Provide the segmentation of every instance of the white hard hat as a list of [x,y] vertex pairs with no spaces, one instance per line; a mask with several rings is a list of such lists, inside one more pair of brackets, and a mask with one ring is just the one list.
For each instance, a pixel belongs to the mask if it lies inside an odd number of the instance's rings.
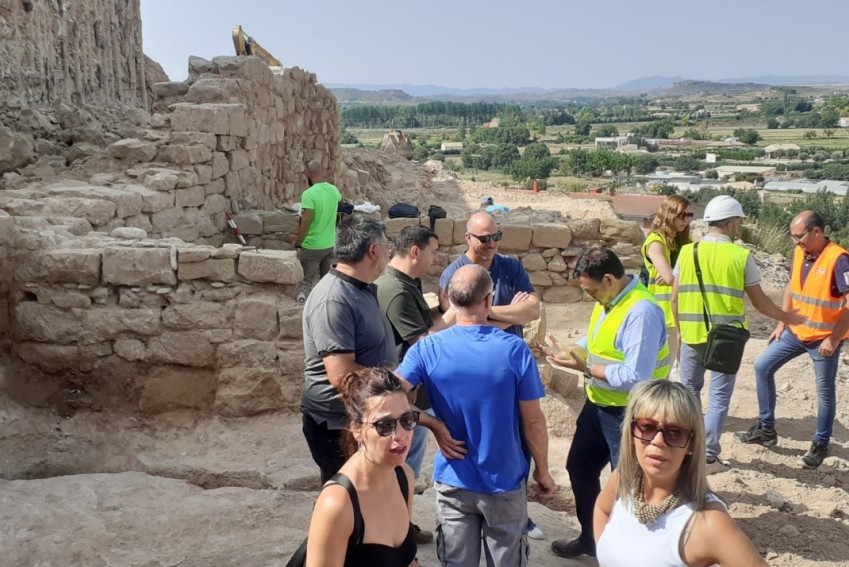
[[719,221],[735,217],[746,218],[741,205],[736,199],[728,195],[721,195],[712,199],[706,206],[703,218],[708,222]]

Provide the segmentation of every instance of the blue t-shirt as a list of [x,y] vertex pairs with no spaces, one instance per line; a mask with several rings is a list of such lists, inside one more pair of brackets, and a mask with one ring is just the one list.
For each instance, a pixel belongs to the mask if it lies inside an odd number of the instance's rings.
[[465,441],[468,452],[464,459],[448,460],[438,450],[434,462],[434,480],[448,485],[483,493],[507,492],[519,488],[527,474],[529,465],[523,453],[519,432],[520,422],[519,401],[539,399],[545,395],[534,357],[524,341],[493,326],[455,326],[417,341],[407,353],[397,372],[415,386],[424,383],[436,416],[444,422],[454,439]]
[[[534,288],[525,269],[519,261],[513,258],[496,253],[489,271],[494,284],[493,301],[492,305],[496,306],[509,305],[517,292],[535,293]],[[473,263],[464,252],[444,270],[440,278],[440,290],[444,293],[447,289],[451,276],[461,267]],[[523,338],[523,327],[519,325],[513,325],[505,329],[505,331],[518,337]]]

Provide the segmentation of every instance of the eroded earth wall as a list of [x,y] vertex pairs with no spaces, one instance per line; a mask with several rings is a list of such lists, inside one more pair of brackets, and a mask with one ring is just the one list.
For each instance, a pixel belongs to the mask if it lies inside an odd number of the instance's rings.
[[146,107],[144,60],[142,49],[142,32],[139,0],[4,0],[0,6],[0,95],[17,97],[25,104],[46,105],[58,101],[76,104],[92,104]]

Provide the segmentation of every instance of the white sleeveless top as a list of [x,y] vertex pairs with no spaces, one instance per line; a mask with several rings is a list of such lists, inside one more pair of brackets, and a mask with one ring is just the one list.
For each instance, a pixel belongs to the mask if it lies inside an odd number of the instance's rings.
[[[655,524],[648,526],[641,524],[634,515],[630,500],[616,499],[608,522],[597,545],[597,557],[599,564],[605,567],[688,567],[679,554],[679,546],[682,534],[694,512],[692,504],[681,505],[661,516]],[[709,502],[722,501],[710,493],[707,498]]]

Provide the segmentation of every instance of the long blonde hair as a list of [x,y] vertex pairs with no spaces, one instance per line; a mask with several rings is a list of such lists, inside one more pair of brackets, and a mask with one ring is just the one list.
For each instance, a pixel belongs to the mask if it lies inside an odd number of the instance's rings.
[[651,231],[660,234],[665,240],[670,252],[675,252],[682,246],[690,242],[689,225],[682,231],[678,232],[675,227],[675,220],[678,215],[685,212],[691,205],[691,202],[685,197],[678,195],[669,195],[664,199],[657,212],[652,223]]
[[701,410],[695,397],[683,384],[666,380],[649,380],[638,383],[630,392],[628,406],[624,417],[618,467],[619,471],[618,493],[620,498],[627,499],[632,496],[642,470],[637,459],[634,439],[631,432],[631,424],[634,419],[647,417],[659,419],[665,423],[674,423],[691,431],[693,435],[685,457],[678,474],[676,487],[682,502],[690,502],[697,511],[705,510],[707,500],[707,495],[710,491],[705,471],[705,429]]

